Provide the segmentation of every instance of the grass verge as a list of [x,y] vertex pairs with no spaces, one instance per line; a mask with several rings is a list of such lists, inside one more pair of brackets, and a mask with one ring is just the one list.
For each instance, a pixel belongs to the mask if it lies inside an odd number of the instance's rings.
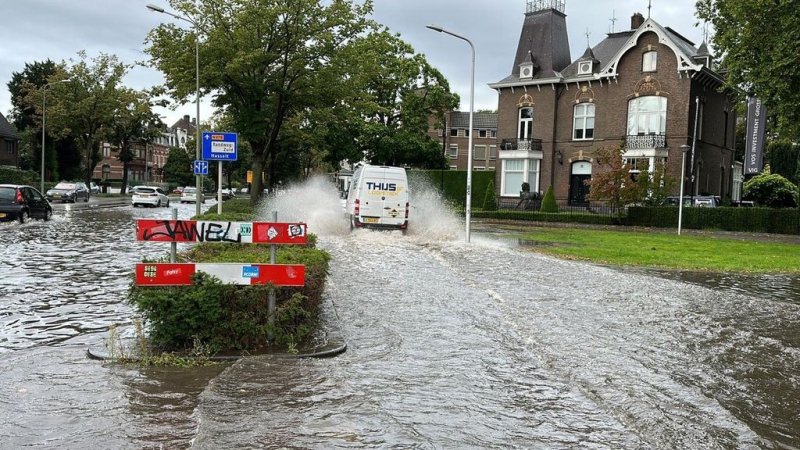
[[706,271],[756,273],[800,273],[800,246],[796,244],[750,241],[711,236],[683,235],[644,232],[573,229],[538,228],[514,235],[524,242],[534,251],[567,259],[584,260],[602,264]]

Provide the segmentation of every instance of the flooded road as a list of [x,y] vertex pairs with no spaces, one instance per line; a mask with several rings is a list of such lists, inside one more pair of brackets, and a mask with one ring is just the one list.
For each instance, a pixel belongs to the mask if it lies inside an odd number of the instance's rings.
[[[168,216],[168,211],[121,208],[53,222],[0,226],[2,232],[30,227],[0,251],[1,352],[4,360],[0,373],[0,442],[11,447],[80,448],[285,448],[377,447],[452,448],[512,447],[535,448],[800,448],[800,301],[791,293],[798,280],[790,277],[777,283],[783,295],[771,295],[770,278],[753,290],[728,278],[683,280],[653,272],[621,270],[539,256],[490,234],[474,233],[470,245],[463,244],[463,223],[444,213],[435,198],[418,193],[409,234],[347,230],[334,195],[318,183],[287,193],[263,210],[278,209],[280,220],[308,220],[310,231],[320,235],[319,246],[333,254],[324,314],[348,342],[348,352],[334,358],[289,360],[258,356],[207,369],[144,369],[106,365],[84,358],[86,345],[101,345],[109,324],[129,324],[134,314],[122,300],[133,264],[144,256],[162,256],[166,248],[133,241],[132,214]],[[50,288],[45,293],[18,285],[45,266]],[[17,252],[40,248],[42,261],[29,263]]]

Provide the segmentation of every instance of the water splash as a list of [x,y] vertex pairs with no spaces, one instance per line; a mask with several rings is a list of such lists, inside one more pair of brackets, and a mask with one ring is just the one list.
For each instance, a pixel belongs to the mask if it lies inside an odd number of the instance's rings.
[[[290,185],[277,195],[266,198],[257,209],[257,217],[261,220],[269,220],[273,211],[278,211],[278,221],[301,221],[308,224],[309,231],[320,236],[346,236],[350,234],[349,224],[336,186],[324,176],[315,176],[305,181]],[[387,237],[412,240],[417,243],[457,240],[463,238],[464,221],[452,212],[452,207],[444,200],[439,192],[428,183],[416,182],[409,188],[410,196],[409,228],[406,237],[400,232],[376,232],[369,230],[358,230],[354,233],[361,239],[386,239]]]

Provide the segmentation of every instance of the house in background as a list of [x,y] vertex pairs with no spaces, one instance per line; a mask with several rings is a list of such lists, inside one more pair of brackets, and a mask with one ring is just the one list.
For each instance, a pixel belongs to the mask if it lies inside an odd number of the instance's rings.
[[[186,145],[187,139],[195,137],[196,129],[196,121],[186,114],[171,126],[164,128],[160,136],[151,143],[141,143],[133,145],[134,158],[128,163],[128,186],[145,183],[164,183],[164,177],[163,168],[166,163],[170,148],[179,148],[187,150]],[[93,178],[99,181],[106,180],[119,183],[123,178],[123,164],[119,159],[119,148],[103,142],[101,151],[102,159],[94,169]],[[191,152],[194,158],[194,148]]]
[[[445,156],[451,170],[466,170],[468,165],[469,123],[469,112],[452,111],[445,114],[444,123],[438,123],[432,117],[428,133],[431,138],[440,142]],[[496,169],[497,153],[497,113],[478,112],[473,114],[473,170],[492,170]]]
[[531,191],[543,192],[552,184],[557,199],[576,205],[586,204],[589,186],[584,182],[603,169],[594,158],[599,148],[622,148],[633,178],[642,171],[653,171],[657,163],[663,162],[671,179],[680,180],[683,145],[694,146],[694,158],[688,155],[684,186],[687,193],[731,196],[733,185],[735,114],[736,100],[732,92],[721,90],[724,79],[716,70],[705,42],[698,47],[675,31],[637,13],[632,16],[630,30],[610,34],[575,61],[571,61],[563,0],[529,0],[510,76],[490,85],[498,92],[498,169],[495,182],[501,198],[519,198],[521,183],[529,182]]
[[8,165],[16,167],[19,167],[19,147],[20,137],[17,131],[12,124],[10,124],[2,113],[0,113],[0,165]]

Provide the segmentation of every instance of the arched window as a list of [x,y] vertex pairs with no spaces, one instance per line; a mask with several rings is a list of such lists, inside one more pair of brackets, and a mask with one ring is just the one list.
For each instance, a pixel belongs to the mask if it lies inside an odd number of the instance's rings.
[[627,133],[629,136],[634,135],[665,135],[666,123],[667,98],[658,96],[646,96],[635,98],[629,101],[628,106],[628,120]]

